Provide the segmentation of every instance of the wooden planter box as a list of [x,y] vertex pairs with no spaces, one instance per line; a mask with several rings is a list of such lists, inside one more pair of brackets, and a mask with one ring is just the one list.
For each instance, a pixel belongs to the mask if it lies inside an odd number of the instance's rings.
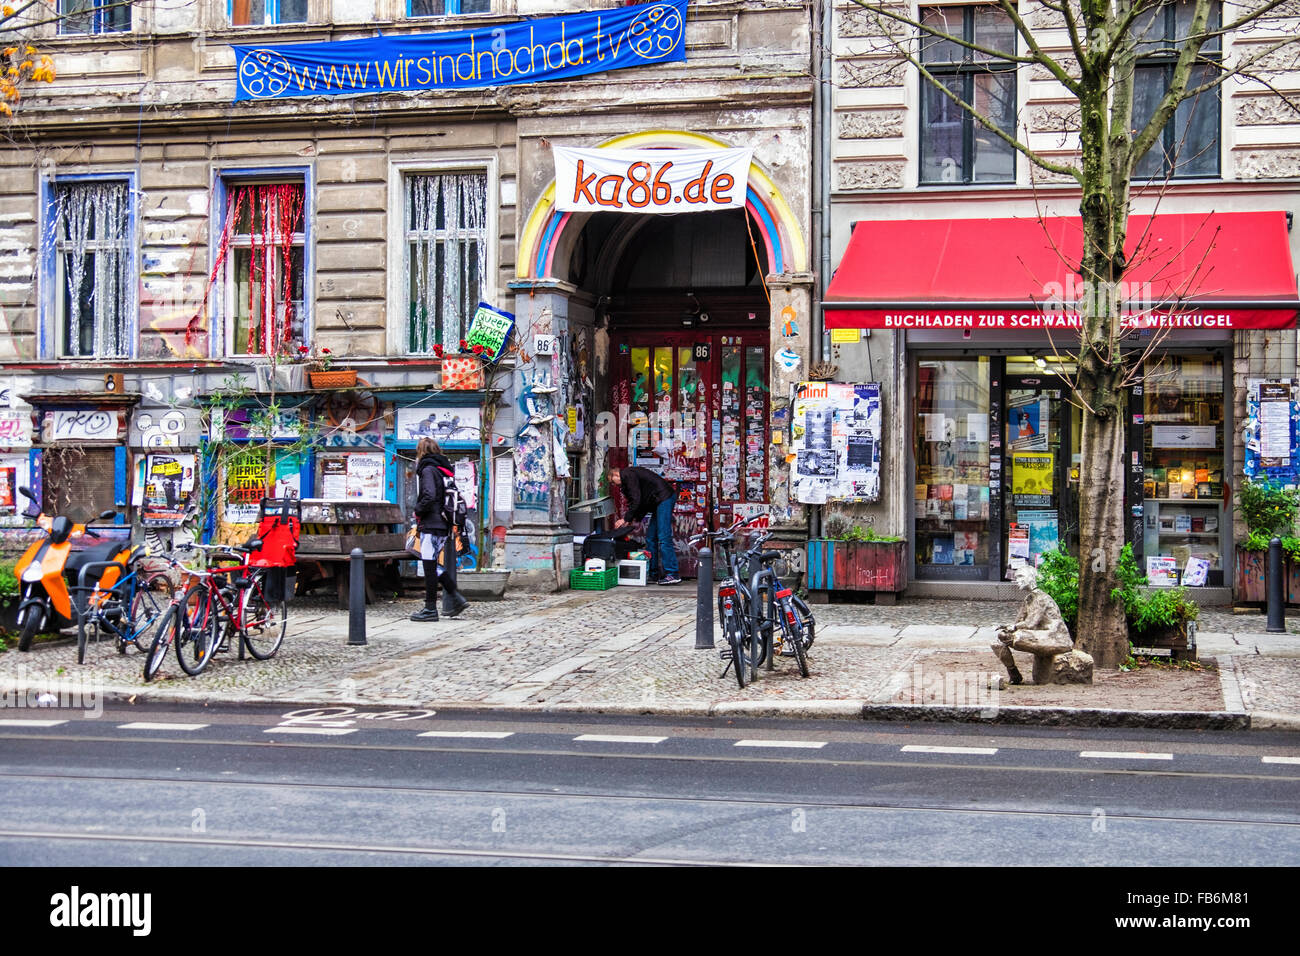
[[853,591],[873,592],[891,601],[907,586],[907,559],[906,542],[851,542],[826,539],[811,539],[807,544],[807,587],[810,592]]
[[1168,657],[1177,661],[1198,660],[1198,653],[1194,638],[1196,622],[1187,623],[1187,629],[1180,628],[1135,634],[1130,629],[1130,640],[1138,654],[1145,650],[1152,652],[1149,656]]
[[[1240,603],[1267,604],[1267,552],[1246,551],[1238,547],[1235,552],[1234,600]],[[1285,592],[1285,600],[1288,605],[1300,605],[1300,567],[1283,555],[1283,577]]]

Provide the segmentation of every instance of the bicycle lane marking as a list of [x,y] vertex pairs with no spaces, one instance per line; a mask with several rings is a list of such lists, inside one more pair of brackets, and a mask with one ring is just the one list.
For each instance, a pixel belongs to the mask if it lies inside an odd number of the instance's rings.
[[360,728],[353,726],[358,720],[394,721],[424,720],[437,714],[431,710],[413,710],[359,711],[352,707],[340,705],[308,708],[291,711],[281,715],[281,723],[274,727],[266,728],[263,733],[279,733],[340,736],[356,732]]

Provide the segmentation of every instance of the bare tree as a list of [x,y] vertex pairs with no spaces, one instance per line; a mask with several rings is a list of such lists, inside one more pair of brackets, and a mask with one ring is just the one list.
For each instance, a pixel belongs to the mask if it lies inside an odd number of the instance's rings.
[[[1218,93],[1218,87],[1233,76],[1264,85],[1300,112],[1296,98],[1277,89],[1268,69],[1278,52],[1297,42],[1294,26],[1277,38],[1230,59],[1222,57],[1222,41],[1276,18],[1295,16],[1294,0],[1250,0],[1222,6],[1212,0],[1045,0],[1019,5],[1013,0],[993,0],[1013,27],[991,45],[947,29],[943,17],[911,14],[911,6],[853,0],[872,19],[894,53],[911,64],[926,81],[988,133],[1052,176],[1078,182],[1084,243],[1081,258],[1068,264],[1080,275],[1085,293],[1076,305],[1081,325],[1072,395],[1083,416],[1080,481],[1080,595],[1077,632],[1080,644],[1101,668],[1116,668],[1129,654],[1124,608],[1111,599],[1118,557],[1125,541],[1125,424],[1129,386],[1134,383],[1135,359],[1122,353],[1123,317],[1128,311],[1121,284],[1136,257],[1125,256],[1134,175],[1151,175],[1141,164],[1152,150],[1162,150],[1165,133],[1183,103],[1194,109],[1197,96]],[[1073,161],[1040,155],[1012,125],[997,121],[997,101],[981,110],[928,70],[923,44],[949,44],[967,58],[992,64],[1042,67],[1077,104],[1077,154]],[[1169,82],[1155,102],[1135,112],[1136,73],[1141,57],[1162,56]],[[1183,143],[1183,152],[1204,150],[1205,143]]]
[[42,41],[52,29],[69,33],[100,33],[106,18],[113,18],[129,27],[132,7],[137,0],[111,0],[98,4],[84,0],[60,4],[60,0],[14,0],[0,6],[0,118],[12,117],[15,106],[20,102],[25,87],[38,83],[53,83],[56,77],[54,60],[41,50]]

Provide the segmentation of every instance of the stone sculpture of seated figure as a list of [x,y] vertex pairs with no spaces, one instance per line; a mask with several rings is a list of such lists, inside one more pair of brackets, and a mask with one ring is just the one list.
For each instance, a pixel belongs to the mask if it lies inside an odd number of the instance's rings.
[[[1018,587],[1028,592],[1020,609],[1020,617],[1014,624],[1000,626],[997,631],[999,643],[992,645],[994,652],[1006,667],[1012,684],[1021,684],[1023,679],[1011,653],[1012,649],[1034,654],[1032,678],[1034,684],[1057,683],[1092,683],[1092,659],[1082,652],[1074,651],[1073,642],[1055,601],[1046,593],[1036,587],[1036,570],[1028,565],[1016,570],[1014,579]],[[1070,657],[1057,662],[1062,654]]]

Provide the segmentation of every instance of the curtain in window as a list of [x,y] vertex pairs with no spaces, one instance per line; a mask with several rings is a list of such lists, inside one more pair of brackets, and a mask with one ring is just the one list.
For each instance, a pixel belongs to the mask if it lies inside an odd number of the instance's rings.
[[408,272],[412,302],[409,348],[414,353],[428,353],[436,342],[453,347],[464,335],[463,327],[478,302],[480,285],[486,266],[486,177],[481,173],[409,176],[406,187],[406,204]]
[[[215,263],[209,285],[217,279],[228,253],[233,236],[247,237],[251,254],[247,286],[249,322],[244,352],[271,355],[293,339],[294,309],[294,234],[303,230],[304,188],[298,182],[231,186],[228,192],[226,214]],[[282,308],[283,322],[277,328],[276,315]],[[262,308],[267,299],[275,308]],[[233,313],[237,304],[231,303]]]
[[56,235],[65,273],[65,350],[68,354],[112,357],[126,355],[126,326],[132,288],[127,250],[130,217],[128,184],[118,181],[55,184]]

